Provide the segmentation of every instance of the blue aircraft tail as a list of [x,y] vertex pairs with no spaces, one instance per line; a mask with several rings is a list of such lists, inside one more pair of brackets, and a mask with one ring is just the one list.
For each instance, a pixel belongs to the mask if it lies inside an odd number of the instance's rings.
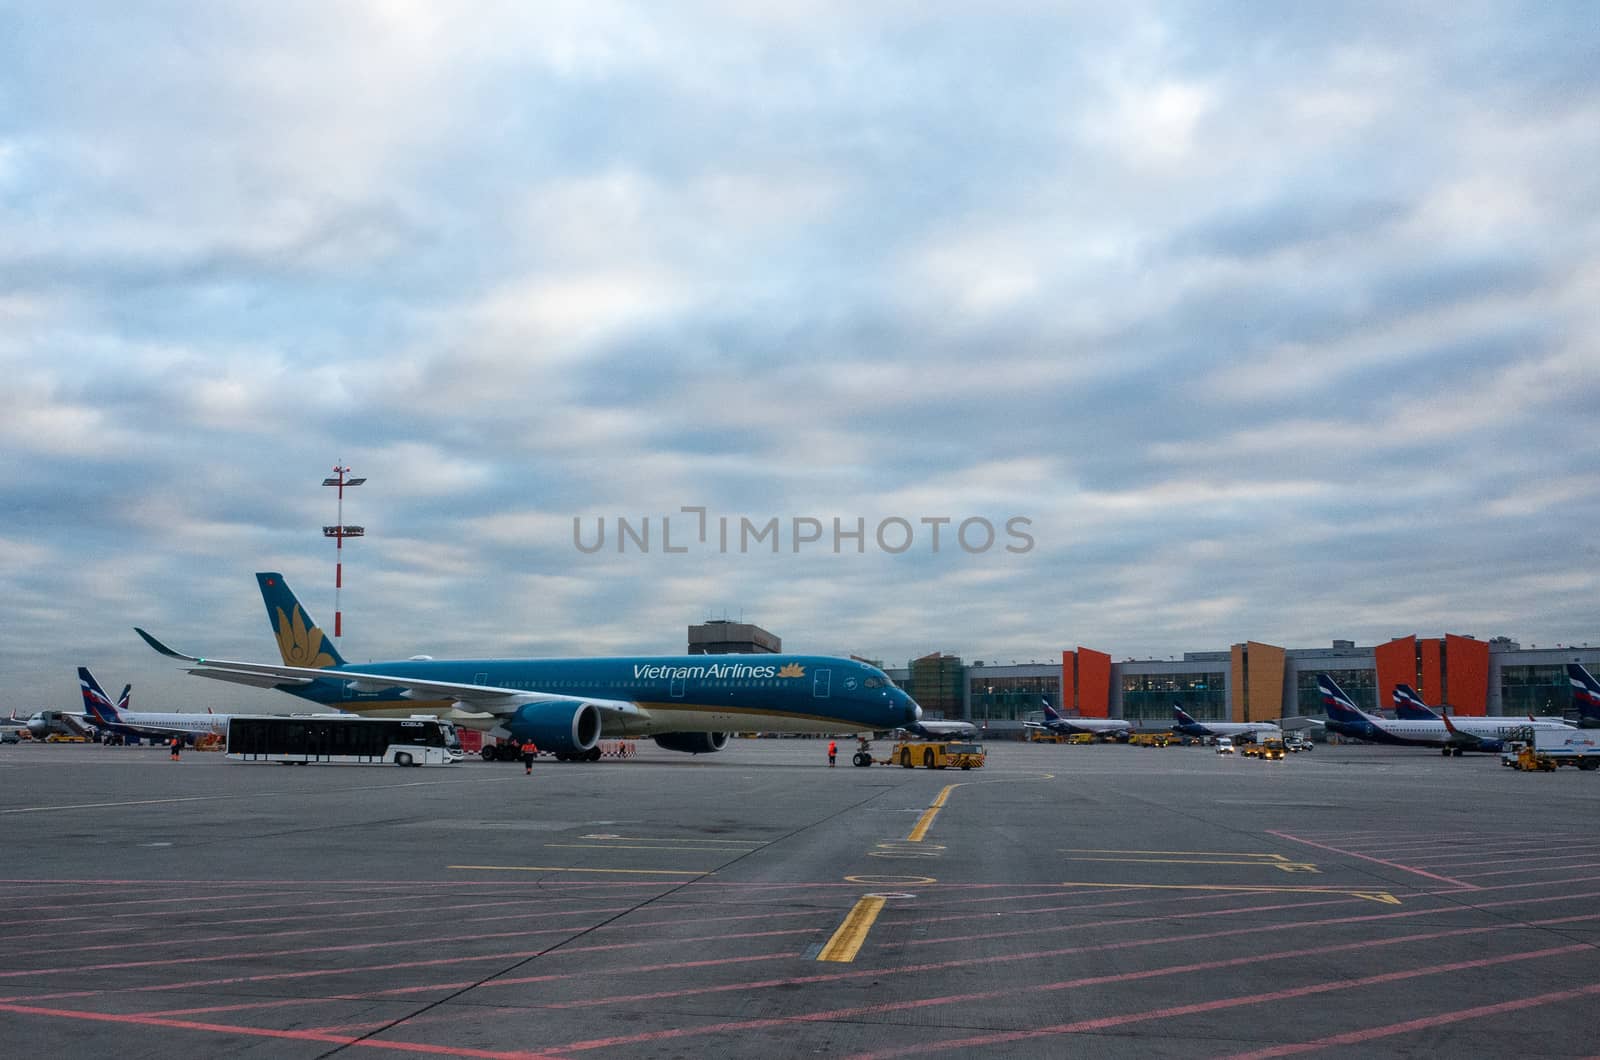
[[78,673],[85,709],[91,720],[104,725],[119,723],[121,710],[126,709],[132,685],[125,686],[119,701],[115,703],[111,701],[87,667],[78,667]]
[[1188,713],[1178,704],[1174,703],[1172,708],[1177,722],[1184,725],[1199,725],[1198,721]]
[[1406,684],[1396,684],[1392,693],[1393,704],[1398,718],[1406,720],[1439,720],[1440,714],[1429,707],[1412,687]]
[[1335,721],[1360,724],[1365,720],[1356,704],[1328,674],[1320,674],[1318,678],[1318,685],[1324,708],[1329,718]]
[[1043,712],[1046,722],[1059,722],[1064,720],[1062,716],[1051,705],[1047,699],[1041,699]]
[[1600,683],[1581,664],[1569,663],[1566,668],[1573,687],[1572,697],[1585,727],[1600,726]]
[[265,572],[256,574],[269,620],[278,643],[283,661],[286,665],[319,669],[345,665],[345,661],[332,641],[307,613],[279,573]]

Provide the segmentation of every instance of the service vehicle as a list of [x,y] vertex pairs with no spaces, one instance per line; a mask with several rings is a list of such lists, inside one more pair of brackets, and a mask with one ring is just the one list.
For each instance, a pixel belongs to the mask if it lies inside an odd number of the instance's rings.
[[1235,753],[1235,747],[1230,737],[1217,737],[1215,747],[1218,755],[1226,754],[1231,755]]
[[1087,736],[1091,742],[1093,738],[1091,734],[1076,734],[1071,738],[1066,734],[1050,732],[1039,730],[1028,730],[1028,741],[1034,743],[1046,743],[1059,744],[1071,742],[1080,742],[1076,739],[1077,735]]
[[1255,756],[1263,760],[1283,760],[1285,756],[1285,740],[1274,738],[1266,738],[1255,745]]
[[11,743],[20,743],[22,738],[17,730],[5,730],[0,732],[0,744]]
[[1515,768],[1525,771],[1552,771],[1561,766],[1574,766],[1585,771],[1600,769],[1600,733],[1595,730],[1569,729],[1533,729],[1525,733],[1530,739],[1522,743],[1516,757]]
[[1294,735],[1286,736],[1283,742],[1286,749],[1291,752],[1311,751],[1314,747],[1313,742],[1302,735]]
[[965,770],[982,767],[986,759],[986,752],[981,744],[966,742],[932,741],[901,741],[896,743],[887,758],[879,759],[872,756],[869,742],[862,738],[852,759],[853,765],[862,766],[897,764],[905,768],[922,767],[932,769],[958,768]]
[[44,742],[51,743],[64,743],[85,744],[90,742],[88,738],[81,735],[52,732],[46,736]]
[[1096,736],[1091,733],[1076,733],[1070,735],[1067,740],[1068,744],[1079,745],[1093,744],[1096,740]]
[[226,758],[237,761],[258,761],[288,764],[366,764],[389,763],[402,766],[442,765],[459,761],[463,756],[455,724],[428,715],[404,719],[376,718],[348,715],[324,715],[230,717],[227,729]]

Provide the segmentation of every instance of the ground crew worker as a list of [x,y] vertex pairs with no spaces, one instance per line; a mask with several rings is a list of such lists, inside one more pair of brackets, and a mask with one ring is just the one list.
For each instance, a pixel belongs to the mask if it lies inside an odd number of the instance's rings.
[[170,745],[170,760],[175,762],[180,760],[180,752],[182,745],[182,738],[176,735],[171,738]]
[[831,738],[827,749],[828,759],[828,763],[830,767],[834,767],[836,763],[837,747],[836,743]]
[[525,766],[525,775],[531,775],[531,769],[534,759],[538,752],[537,745],[530,739],[523,742],[520,748],[522,759]]

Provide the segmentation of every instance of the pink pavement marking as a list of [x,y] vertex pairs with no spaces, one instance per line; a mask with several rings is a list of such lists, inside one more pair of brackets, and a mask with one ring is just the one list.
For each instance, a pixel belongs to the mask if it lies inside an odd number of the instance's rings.
[[71,1020],[145,1026],[205,1032],[233,1036],[324,1042],[343,1046],[436,1055],[479,1058],[486,1060],[540,1060],[549,1054],[524,1051],[498,1051],[335,1035],[305,1030],[287,1030],[205,1023],[146,1016],[97,1013],[6,1004],[0,1004],[0,1011],[23,1015],[35,1015]]
[[1353,852],[1281,832],[1269,830],[1267,834],[1273,835],[1286,840],[1307,845],[1342,855],[1372,862],[1391,868],[1418,875],[1470,891],[1478,889],[1475,885],[1464,883],[1459,880],[1429,872],[1424,870],[1379,858]]
[[1600,982],[1582,987],[1559,991],[1493,1004],[1473,1007],[1378,1027],[1368,1028],[1306,1042],[1282,1045],[1235,1055],[1228,1060],[1264,1060],[1343,1045],[1359,1044],[1377,1039],[1445,1025],[1471,1019],[1475,1019],[1593,996],[1600,993]]
[[1379,985],[1427,976],[1482,968],[1520,961],[1537,960],[1593,950],[1592,945],[1581,943],[1495,957],[1433,965],[1405,971],[1385,973],[1354,979],[1340,979],[1260,994],[1246,995],[1036,1028],[952,1039],[859,1054],[852,1060],[885,1060],[890,1057],[963,1049],[981,1048],[1005,1043],[1101,1030],[1154,1019],[1166,1019],[1288,1000],[1366,986]]

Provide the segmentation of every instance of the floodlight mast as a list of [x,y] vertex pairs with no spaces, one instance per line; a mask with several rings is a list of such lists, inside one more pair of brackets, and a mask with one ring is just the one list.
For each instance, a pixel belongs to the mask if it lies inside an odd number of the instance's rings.
[[350,468],[336,465],[333,469],[337,476],[323,479],[323,485],[337,487],[338,493],[337,524],[323,527],[324,536],[336,539],[336,585],[334,638],[342,637],[342,612],[340,608],[340,595],[342,588],[342,544],[345,537],[364,537],[365,527],[343,524],[342,511],[343,493],[345,488],[358,486],[367,481],[365,477],[345,478]]

